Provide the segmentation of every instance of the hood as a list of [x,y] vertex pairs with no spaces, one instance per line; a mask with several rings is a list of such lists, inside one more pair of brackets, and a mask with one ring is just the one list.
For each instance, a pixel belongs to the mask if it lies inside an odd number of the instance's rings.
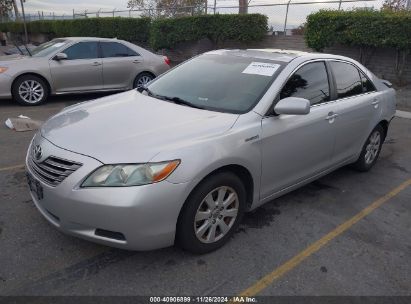
[[68,150],[95,158],[104,163],[142,163],[147,162],[160,152],[171,148],[175,149],[183,146],[193,144],[197,141],[220,135],[230,129],[238,118],[237,114],[222,113],[192,108],[156,99],[133,90],[127,92],[109,96],[69,107],[65,109],[50,119],[43,125],[41,130],[42,136],[57,146]]
[[16,62],[18,62],[22,60],[29,60],[32,58],[27,56],[19,54],[11,54],[13,55],[8,55],[0,56],[0,61],[1,65],[5,65],[12,64]]

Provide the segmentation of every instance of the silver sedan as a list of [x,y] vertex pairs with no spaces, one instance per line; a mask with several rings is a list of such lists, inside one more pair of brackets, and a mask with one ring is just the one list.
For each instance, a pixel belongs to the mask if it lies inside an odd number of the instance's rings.
[[387,81],[381,80],[356,61],[340,56],[273,50],[219,50],[198,56],[169,71],[142,88],[69,107],[47,121],[31,142],[26,159],[27,175],[33,201],[44,217],[60,231],[106,245],[135,250],[148,250],[178,244],[189,252],[204,253],[217,249],[228,241],[238,226],[244,213],[314,180],[340,167],[350,164],[361,171],[370,170],[376,162],[395,111],[395,92]]
[[13,55],[0,57],[0,98],[12,98],[17,102],[23,105],[38,105],[46,101],[49,95],[75,93],[110,91],[121,91],[143,86],[160,74],[168,70],[170,62],[167,57],[154,54],[129,42],[115,39],[76,37],[54,39],[30,51],[30,55]]

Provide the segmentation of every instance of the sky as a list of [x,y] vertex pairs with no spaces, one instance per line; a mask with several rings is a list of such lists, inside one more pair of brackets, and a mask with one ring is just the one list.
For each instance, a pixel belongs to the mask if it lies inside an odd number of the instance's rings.
[[[33,13],[37,14],[38,11],[43,11],[44,15],[49,15],[53,12],[57,15],[61,15],[72,16],[74,7],[76,13],[84,12],[86,10],[89,12],[95,12],[101,9],[101,11],[123,10],[127,10],[127,0],[71,0],[67,1],[61,0],[26,0],[25,5],[26,13]],[[311,12],[322,8],[337,9],[338,3],[325,4],[317,3],[315,4],[295,5],[291,5],[289,9],[288,24],[296,26],[304,22],[307,15]],[[261,13],[266,14],[269,18],[269,24],[280,30],[284,21],[286,6],[276,6],[272,7],[249,7],[249,13]],[[380,8],[383,0],[375,0],[371,1],[364,1],[345,3],[341,4],[343,9],[349,9],[353,7],[369,7]],[[280,3],[287,3],[289,0],[251,0],[249,5]],[[217,0],[217,7],[230,6],[234,6],[238,5],[238,1],[234,0]],[[233,13],[239,9],[228,8],[222,8],[216,10],[221,13]],[[292,0],[292,3],[297,2],[310,2],[307,0]],[[213,6],[215,0],[209,0],[209,6]],[[335,0],[310,0],[313,1],[337,1]],[[129,13],[116,14],[126,16]],[[103,13],[99,16],[105,16]]]

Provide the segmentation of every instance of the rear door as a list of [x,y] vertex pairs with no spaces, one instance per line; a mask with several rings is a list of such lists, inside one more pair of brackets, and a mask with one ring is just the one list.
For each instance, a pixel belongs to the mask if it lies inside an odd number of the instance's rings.
[[360,153],[362,147],[372,128],[377,124],[381,109],[380,104],[380,97],[371,81],[354,65],[348,62],[342,61],[327,61],[330,67],[333,75],[336,91],[336,96],[338,107],[336,121],[336,140],[334,158],[334,162],[338,163],[346,161]]
[[84,91],[99,90],[103,88],[102,61],[99,57],[98,46],[98,41],[86,41],[76,43],[61,51],[67,55],[67,59],[58,61],[53,59],[49,60],[49,64],[54,88],[56,92],[67,92]]
[[140,54],[119,42],[109,42],[101,41],[100,45],[103,59],[103,73],[104,89],[120,89],[131,88],[135,78],[139,73],[143,71],[143,59]]
[[333,115],[335,114],[336,106],[331,100],[329,79],[324,60],[307,63],[298,69],[288,80],[282,89],[278,99],[294,96],[309,99],[311,104],[310,114],[304,115],[281,115],[266,117],[262,120],[262,163],[261,198],[264,199],[281,190],[315,175],[331,167],[331,162],[335,138],[335,128]]

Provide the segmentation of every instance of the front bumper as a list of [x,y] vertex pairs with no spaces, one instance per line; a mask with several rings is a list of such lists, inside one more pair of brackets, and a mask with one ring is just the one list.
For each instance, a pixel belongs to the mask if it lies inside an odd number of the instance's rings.
[[43,198],[39,200],[35,194],[31,193],[32,198],[37,208],[46,219],[59,230],[65,233],[105,245],[134,250],[150,250],[170,246],[174,243],[176,225],[179,212],[187,196],[186,192],[187,184],[175,184],[165,181],[155,184],[132,187],[94,188],[79,188],[80,183],[87,175],[102,164],[95,159],[56,147],[38,134],[32,141],[40,144],[45,155],[51,155],[82,163],[82,167],[73,173],[57,186],[53,187],[41,181],[27,163],[31,153],[26,158],[26,169],[41,185],[43,189]]

